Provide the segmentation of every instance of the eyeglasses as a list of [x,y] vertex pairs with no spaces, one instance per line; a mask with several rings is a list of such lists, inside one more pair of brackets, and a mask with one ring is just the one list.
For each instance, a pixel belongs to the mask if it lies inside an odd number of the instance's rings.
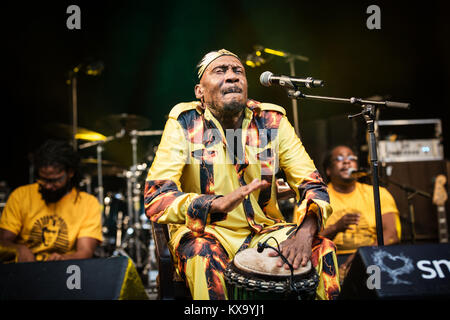
[[67,173],[64,173],[61,177],[57,178],[49,179],[40,177],[36,179],[37,183],[41,185],[45,185],[49,184],[54,185],[60,184],[63,182],[67,175]]
[[358,159],[358,157],[354,155],[350,155],[345,157],[346,156],[338,155],[337,157],[332,160],[334,161],[341,162],[345,160],[352,161],[357,161]]

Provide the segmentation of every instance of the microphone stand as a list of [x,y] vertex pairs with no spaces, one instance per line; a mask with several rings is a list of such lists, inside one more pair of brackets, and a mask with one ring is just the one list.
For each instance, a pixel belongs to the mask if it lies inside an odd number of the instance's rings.
[[[253,46],[258,53],[262,51],[267,54],[271,55],[285,58],[286,62],[289,63],[290,73],[290,77],[295,77],[295,61],[297,60],[307,62],[309,61],[309,58],[304,56],[290,53],[278,50],[274,50],[269,48],[264,47],[260,45]],[[292,107],[295,131],[299,138],[301,138],[299,128],[298,110],[297,99],[292,99]]]
[[77,148],[77,142],[76,138],[78,123],[77,124],[78,119],[77,114],[78,114],[77,107],[77,74],[80,67],[80,65],[79,65],[69,72],[69,78],[66,83],[71,85],[71,95],[72,117],[72,140],[73,148],[76,152]]
[[93,76],[99,75],[103,69],[102,63],[98,63],[94,66],[92,65],[84,66],[84,63],[80,63],[68,72],[68,78],[66,84],[71,86],[71,95],[72,117],[72,142],[74,151],[78,150],[77,149],[77,141],[76,136],[78,128],[78,106],[77,83],[77,77],[79,72],[84,68],[86,74]]
[[364,100],[360,98],[340,98],[308,95],[304,94],[298,90],[298,86],[293,90],[288,90],[289,97],[297,99],[301,98],[321,101],[345,103],[360,105],[363,110],[357,114],[348,116],[349,119],[359,116],[363,116],[365,120],[369,137],[369,152],[372,176],[376,224],[377,238],[378,246],[383,246],[384,244],[381,212],[379,188],[377,146],[374,127],[376,115],[377,106],[393,107],[407,109],[409,108],[409,103],[405,103],[386,101],[378,101]]
[[[286,54],[287,56],[286,60],[289,64],[290,70],[290,75],[291,77],[295,77],[295,60],[308,61],[310,60],[306,57],[290,54]],[[294,123],[294,127],[297,134],[300,139],[301,137],[299,129],[298,108],[297,99],[291,99],[292,101],[292,106]]]
[[[297,134],[299,138],[301,138],[299,130],[298,108],[297,100],[298,99],[291,99],[292,103],[293,116],[294,122],[294,127]],[[295,61],[293,57],[291,57],[286,60],[288,61],[290,68],[290,75],[293,77],[295,77]]]

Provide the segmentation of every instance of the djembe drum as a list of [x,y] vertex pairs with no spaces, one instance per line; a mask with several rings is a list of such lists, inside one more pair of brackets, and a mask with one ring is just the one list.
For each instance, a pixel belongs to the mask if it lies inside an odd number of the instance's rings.
[[233,260],[229,263],[224,273],[228,294],[229,300],[288,300],[292,299],[307,300],[314,300],[319,280],[318,274],[309,261],[305,267],[300,267],[292,272],[282,267],[277,267],[278,256],[273,257],[269,256],[270,248],[258,252],[256,248],[249,248],[237,253]]

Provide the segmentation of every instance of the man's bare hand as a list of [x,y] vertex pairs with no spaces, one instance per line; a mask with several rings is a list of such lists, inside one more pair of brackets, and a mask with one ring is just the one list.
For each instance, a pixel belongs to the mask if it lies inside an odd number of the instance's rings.
[[65,260],[63,255],[53,252],[55,253],[50,254],[50,255],[47,259],[47,261],[52,261]]
[[264,180],[261,181],[255,178],[251,183],[245,186],[242,186],[234,191],[222,197],[216,199],[211,203],[210,213],[221,212],[229,212],[236,208],[249,194],[256,190],[261,189],[265,189],[271,185],[270,183]]
[[[307,215],[301,226],[293,237],[287,239],[280,244],[280,249],[283,256],[287,259],[294,269],[298,269],[300,266],[305,267],[312,254],[312,242],[317,231],[317,223],[315,215],[313,213]],[[280,258],[277,265],[282,268],[283,264],[285,269],[289,269],[289,266]],[[269,254],[269,256],[278,256],[278,253],[272,250]]]
[[35,261],[35,257],[31,250],[27,247],[24,245],[17,245],[17,262],[33,262]]
[[354,213],[349,213],[347,214],[346,214],[340,219],[335,224],[337,233],[338,232],[343,232],[350,228],[353,225],[357,225],[359,222],[360,218],[360,214]]

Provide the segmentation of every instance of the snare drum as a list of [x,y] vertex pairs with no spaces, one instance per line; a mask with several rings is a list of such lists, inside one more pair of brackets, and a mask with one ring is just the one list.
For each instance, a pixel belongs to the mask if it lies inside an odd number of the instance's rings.
[[[259,253],[256,248],[248,248],[236,254],[235,258],[229,263],[224,273],[228,294],[229,300],[284,300],[289,299],[312,300],[314,299],[319,280],[316,270],[312,266],[310,260],[305,267],[299,267],[294,273],[293,278],[289,269],[277,266],[278,256],[272,257],[268,255],[272,249],[268,248]],[[295,288],[295,290],[292,289],[291,280]]]

